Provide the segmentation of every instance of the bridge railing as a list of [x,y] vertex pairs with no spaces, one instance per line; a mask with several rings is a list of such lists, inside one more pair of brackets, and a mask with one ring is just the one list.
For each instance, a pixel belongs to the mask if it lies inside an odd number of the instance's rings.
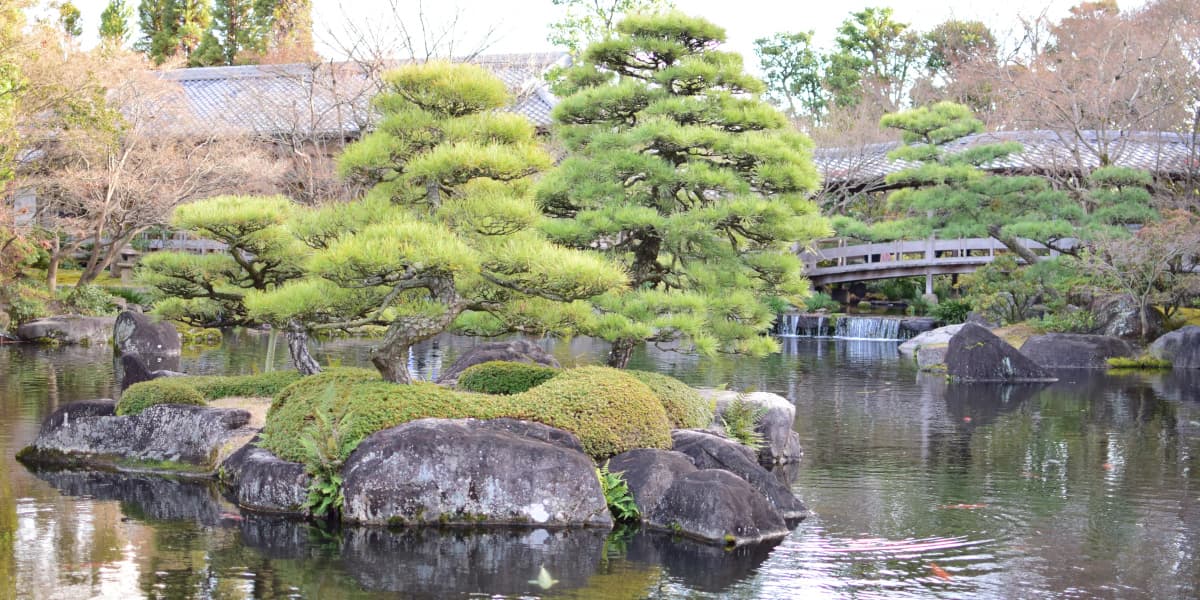
[[[904,263],[935,263],[941,260],[952,261],[976,258],[982,263],[992,261],[996,255],[1010,252],[1005,245],[992,238],[931,239],[872,243],[864,243],[846,238],[832,238],[818,241],[812,250],[799,253],[810,274],[825,269],[884,263],[900,266]],[[1025,247],[1041,255],[1055,256],[1058,252],[1032,240],[1020,240]]]

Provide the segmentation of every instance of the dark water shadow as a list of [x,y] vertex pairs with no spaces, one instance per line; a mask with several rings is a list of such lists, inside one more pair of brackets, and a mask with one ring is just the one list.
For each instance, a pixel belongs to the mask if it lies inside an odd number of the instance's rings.
[[678,579],[689,588],[708,593],[723,593],[736,583],[744,580],[755,572],[769,556],[771,552],[782,540],[753,544],[730,549],[719,546],[704,544],[658,532],[642,532],[628,539],[626,557],[630,562],[662,566],[670,577]]
[[70,496],[85,496],[100,500],[119,501],[123,513],[129,517],[150,521],[192,521],[207,526],[216,526],[236,508],[222,503],[217,493],[215,483],[179,480],[160,476],[117,473],[98,471],[48,470],[35,470],[36,476],[50,484],[63,494]]
[[1002,415],[1016,410],[1048,387],[1047,383],[1026,383],[1014,384],[971,382],[952,382],[945,385],[944,397],[947,415],[953,422],[959,423],[961,428],[971,430],[994,423]]

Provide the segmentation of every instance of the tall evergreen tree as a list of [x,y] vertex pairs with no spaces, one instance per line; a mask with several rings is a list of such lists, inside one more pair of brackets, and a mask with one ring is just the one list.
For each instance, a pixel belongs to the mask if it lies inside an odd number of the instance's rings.
[[272,0],[216,0],[213,9],[212,27],[205,34],[198,49],[191,59],[193,65],[232,65],[241,57],[245,59],[245,53],[253,53],[261,55],[266,50],[276,3]]
[[123,46],[129,39],[131,33],[130,22],[133,15],[133,8],[124,0],[110,0],[100,16],[101,21],[99,29],[100,39]]
[[550,164],[550,158],[535,139],[533,126],[521,116],[496,111],[511,101],[503,82],[478,65],[427,63],[405,66],[387,76],[385,91],[374,100],[382,118],[378,129],[347,149],[339,164],[344,173],[374,187],[361,202],[298,212],[291,231],[313,249],[307,264],[307,278],[268,292],[246,294],[249,315],[285,327],[295,335],[325,329],[347,329],[372,324],[388,326],[372,360],[386,380],[407,383],[412,379],[407,367],[409,347],[456,324],[470,332],[559,330],[591,315],[586,306],[572,302],[623,286],[625,278],[619,269],[592,254],[551,245],[535,228],[541,216],[529,192],[529,177]]
[[189,61],[192,54],[198,47],[211,22],[210,4],[208,0],[141,0],[138,10],[139,27],[143,36],[135,45],[137,49],[144,52],[157,64],[161,64],[172,58],[178,57]]
[[766,333],[775,316],[764,301],[774,295],[800,301],[810,289],[791,246],[827,235],[830,227],[807,197],[819,180],[811,159],[811,141],[790,129],[786,117],[759,99],[763,84],[744,73],[739,55],[715,49],[725,38],[724,30],[708,21],[675,13],[630,16],[618,25],[618,36],[589,46],[580,64],[567,72],[564,87],[570,93],[555,109],[556,132],[568,150],[567,158],[537,186],[538,201],[551,218],[542,228],[553,240],[577,249],[599,250],[624,264],[631,277],[632,291],[606,294],[593,302],[598,316],[591,333],[613,342],[608,364],[623,367],[639,342],[684,342],[704,352],[729,351],[764,353],[777,350],[777,342]]
[[68,36],[76,38],[82,35],[81,14],[78,8],[69,0],[65,0],[57,5],[59,16],[59,23],[63,30]]

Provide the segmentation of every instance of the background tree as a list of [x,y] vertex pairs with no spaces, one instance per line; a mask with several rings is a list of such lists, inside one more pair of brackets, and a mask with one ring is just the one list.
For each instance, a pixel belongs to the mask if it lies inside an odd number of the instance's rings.
[[785,106],[789,115],[794,118],[804,114],[817,124],[828,107],[828,96],[822,82],[825,59],[812,45],[813,31],[796,33],[778,33],[770,37],[755,40],[755,51],[760,63],[769,97],[779,106]]
[[240,59],[244,61],[247,53],[261,54],[266,51],[274,15],[275,3],[270,0],[216,0],[213,7],[211,28],[205,33],[190,62],[197,66],[220,65],[232,65]]
[[553,5],[564,9],[564,14],[562,19],[549,25],[550,33],[547,39],[554,45],[564,49],[574,58],[578,58],[590,44],[604,39],[615,33],[617,23],[630,14],[662,12],[674,7],[673,0],[551,0]]
[[854,13],[840,25],[835,41],[837,49],[830,57],[826,85],[830,87],[838,104],[849,105],[864,100],[877,103],[886,110],[895,110],[902,107],[925,59],[925,47],[919,35],[909,29],[908,25],[894,20],[892,8],[867,8]]
[[266,53],[260,62],[285,63],[295,63],[299,62],[310,63],[317,61],[318,57],[314,49],[311,0],[275,0],[270,19],[270,29]]
[[192,54],[199,45],[211,22],[210,6],[208,0],[141,0],[138,9],[139,27],[143,37],[136,42],[135,48],[145,53],[155,64],[160,65],[171,59],[190,60]]
[[70,0],[65,0],[57,4],[58,20],[58,24],[67,35],[71,37],[76,38],[82,35],[81,14],[79,10]]
[[667,343],[683,340],[705,353],[721,350],[763,353],[776,350],[776,341],[764,334],[774,317],[763,301],[768,295],[800,300],[809,290],[792,247],[826,235],[829,228],[807,196],[818,184],[807,138],[791,130],[785,117],[757,98],[763,84],[743,72],[739,55],[717,50],[726,32],[707,21],[676,13],[630,16],[620,23],[617,37],[590,45],[581,64],[566,73],[567,87],[574,91],[554,109],[557,136],[565,143],[569,154],[538,186],[538,202],[553,219],[542,225],[551,238],[574,248],[598,250],[626,265],[633,291],[606,295],[593,302],[599,317],[591,333],[613,342],[608,364],[624,367],[634,347],[644,341]]
[[133,15],[133,7],[124,0],[110,0],[100,16],[99,34],[101,38],[119,47],[127,43],[131,36],[130,21]]
[[[23,108],[26,141],[22,148],[38,158],[22,163],[18,185],[38,190],[38,223],[52,246],[46,286],[55,289],[57,266],[62,260],[82,254],[85,266],[78,285],[87,285],[107,267],[134,237],[149,227],[164,223],[176,205],[216,193],[218,189],[256,191],[271,188],[272,164],[247,140],[225,136],[208,124],[195,123],[182,91],[174,84],[154,77],[139,56],[96,50],[88,52],[35,52],[23,68],[30,83]],[[180,136],[163,135],[164,130],[188,132]]]
[[479,66],[436,62],[402,67],[387,76],[388,89],[374,100],[383,117],[377,130],[346,150],[340,162],[345,175],[374,186],[362,202],[299,212],[291,228],[314,252],[306,264],[308,277],[270,292],[250,294],[246,300],[250,314],[299,334],[326,329],[347,329],[372,324],[387,325],[387,332],[371,358],[386,380],[404,383],[412,381],[407,366],[410,345],[438,334],[457,322],[471,332],[517,330],[535,333],[563,327],[566,320],[589,316],[575,301],[620,287],[625,281],[620,271],[594,255],[550,245],[534,228],[541,216],[528,192],[529,177],[550,164],[550,157],[536,143],[533,126],[519,115],[495,112],[510,100],[504,83]]

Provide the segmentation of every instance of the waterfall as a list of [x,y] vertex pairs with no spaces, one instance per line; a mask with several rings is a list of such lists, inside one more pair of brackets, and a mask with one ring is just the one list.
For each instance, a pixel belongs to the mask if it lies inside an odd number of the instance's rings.
[[782,337],[828,337],[849,339],[891,341],[904,339],[901,324],[901,318],[895,317],[836,315],[832,317],[824,314],[808,314],[790,313],[780,315],[775,326],[775,334]]
[[834,337],[849,339],[894,340],[900,340],[900,318],[844,316],[838,319]]

